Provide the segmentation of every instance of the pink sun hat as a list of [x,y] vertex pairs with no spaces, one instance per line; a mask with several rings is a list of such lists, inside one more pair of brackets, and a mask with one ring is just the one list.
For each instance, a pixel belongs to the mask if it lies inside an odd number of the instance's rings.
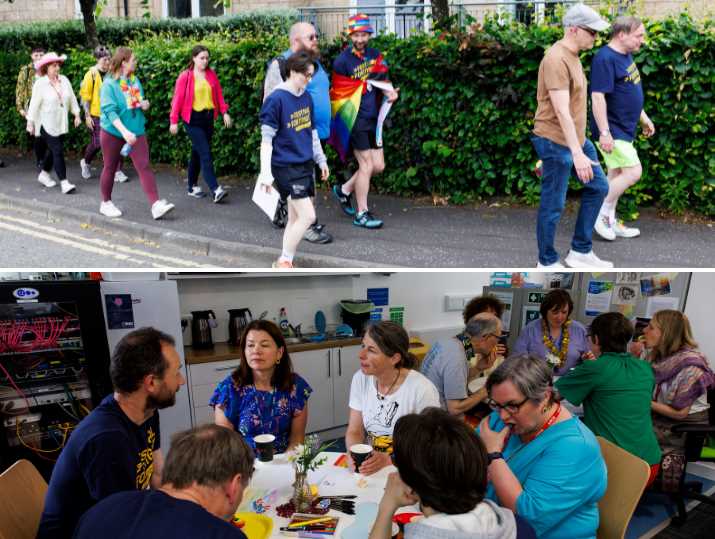
[[55,52],[48,52],[41,57],[34,65],[35,70],[38,71],[45,65],[56,63],[64,63],[68,57],[64,54],[58,56]]

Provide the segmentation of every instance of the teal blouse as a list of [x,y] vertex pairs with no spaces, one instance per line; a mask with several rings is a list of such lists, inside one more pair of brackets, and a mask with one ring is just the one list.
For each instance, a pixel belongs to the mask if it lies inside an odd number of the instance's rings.
[[111,122],[119,118],[127,129],[137,136],[145,135],[145,118],[144,113],[138,104],[144,97],[144,92],[138,77],[132,76],[128,82],[124,78],[115,79],[110,75],[106,75],[100,91],[101,114],[100,123],[102,129],[119,138],[124,138]]

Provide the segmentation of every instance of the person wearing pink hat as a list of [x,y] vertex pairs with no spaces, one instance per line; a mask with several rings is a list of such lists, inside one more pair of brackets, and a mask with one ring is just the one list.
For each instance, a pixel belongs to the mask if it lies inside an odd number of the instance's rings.
[[[355,226],[371,229],[381,228],[383,222],[368,211],[368,195],[372,176],[381,173],[385,167],[383,150],[377,143],[377,122],[383,96],[390,102],[397,101],[399,89],[381,90],[370,85],[368,81],[379,81],[389,83],[387,64],[378,50],[368,47],[368,42],[374,31],[367,14],[358,13],[348,19],[348,32],[352,45],[344,49],[333,63],[333,87],[330,92],[333,112],[330,142],[338,151],[343,162],[351,149],[360,167],[344,185],[334,184],[332,191],[344,213],[352,218]],[[359,90],[359,105],[357,113],[349,107],[340,107],[341,103],[352,100]],[[353,193],[357,207],[352,203]]]
[[30,134],[43,139],[48,146],[44,157],[41,171],[38,176],[38,181],[46,187],[50,188],[56,185],[49,173],[53,166],[60,182],[62,194],[68,194],[75,190],[75,185],[68,181],[64,156],[64,136],[69,132],[68,110],[72,112],[74,119],[74,126],[78,127],[81,123],[79,104],[69,81],[66,77],[60,74],[61,65],[66,59],[66,55],[59,56],[54,52],[47,52],[34,64],[39,76],[33,85],[32,94],[26,115],[27,124],[26,129]]

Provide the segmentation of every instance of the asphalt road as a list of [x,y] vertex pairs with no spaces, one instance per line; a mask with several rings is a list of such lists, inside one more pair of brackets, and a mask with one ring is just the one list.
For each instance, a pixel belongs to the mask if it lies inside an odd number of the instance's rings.
[[[485,268],[514,268],[535,267],[537,259],[535,233],[536,208],[480,206],[465,207],[435,206],[425,199],[418,201],[389,196],[370,195],[371,209],[386,222],[381,230],[367,230],[356,227],[342,213],[326,187],[321,187],[316,198],[317,214],[336,241],[326,245],[315,245],[302,241],[298,254],[310,257],[303,267],[397,266],[420,268],[478,267]],[[156,167],[160,196],[176,204],[176,210],[160,221],[154,221],[135,173],[129,168],[130,182],[115,185],[113,201],[124,213],[120,221],[218,240],[237,249],[232,261],[217,261],[225,267],[267,267],[280,250],[282,231],[272,227],[267,219],[251,201],[252,182],[227,178],[229,197],[221,204],[214,204],[207,198],[198,200],[185,196],[185,172],[167,167]],[[594,250],[599,257],[613,261],[618,268],[715,268],[715,232],[713,222],[692,224],[662,218],[652,209],[645,209],[637,224],[643,233],[638,239],[610,241],[594,240]],[[8,165],[0,171],[0,194],[16,200],[37,201],[93,214],[97,227],[112,230],[116,222],[98,216],[99,199],[98,168],[90,181],[81,179],[77,161],[68,159],[69,179],[77,184],[77,193],[62,196],[58,188],[48,189],[39,184],[31,161],[6,153],[0,155]],[[576,216],[574,203],[570,203],[559,226],[556,244],[562,258],[567,254]],[[15,266],[16,262],[0,253],[0,264]],[[251,258],[252,248],[261,253]]]

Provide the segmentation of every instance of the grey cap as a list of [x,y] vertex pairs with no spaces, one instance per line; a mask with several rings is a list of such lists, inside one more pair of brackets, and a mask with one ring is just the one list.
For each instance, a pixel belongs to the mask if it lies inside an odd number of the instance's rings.
[[601,18],[598,13],[591,8],[583,4],[575,4],[564,14],[563,23],[564,27],[586,27],[600,32],[609,28],[610,24]]

